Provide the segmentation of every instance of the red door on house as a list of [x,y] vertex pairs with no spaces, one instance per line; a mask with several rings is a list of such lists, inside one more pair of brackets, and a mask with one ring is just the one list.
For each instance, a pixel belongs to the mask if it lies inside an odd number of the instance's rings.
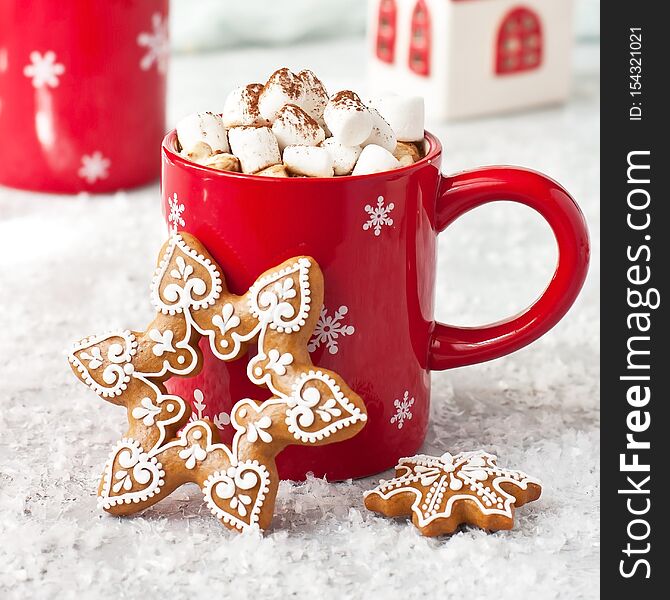
[[396,30],[397,24],[397,9],[395,0],[381,0],[379,6],[378,23],[376,45],[376,53],[379,60],[393,64],[395,57]]
[[511,74],[536,69],[541,65],[543,49],[543,35],[541,22],[537,13],[525,7],[518,7],[506,14],[499,28],[496,49],[496,74],[501,75]]
[[409,69],[415,73],[422,76],[430,76],[431,29],[430,16],[425,0],[418,0],[413,10],[411,22],[411,32],[409,54]]

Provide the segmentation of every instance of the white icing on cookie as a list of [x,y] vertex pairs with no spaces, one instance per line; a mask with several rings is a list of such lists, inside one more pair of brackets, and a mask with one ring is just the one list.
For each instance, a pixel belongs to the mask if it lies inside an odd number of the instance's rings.
[[164,483],[165,473],[161,464],[157,459],[144,452],[139,442],[130,438],[124,438],[116,444],[112,451],[104,469],[102,485],[98,499],[98,503],[101,508],[106,509],[121,504],[137,503],[149,499],[159,492]]
[[423,455],[400,459],[396,469],[400,473],[391,480],[381,481],[379,486],[365,495],[375,494],[386,500],[398,494],[410,492],[417,496],[411,508],[418,520],[417,526],[424,527],[439,518],[449,518],[456,503],[462,501],[475,503],[479,512],[485,515],[499,515],[509,519],[513,519],[513,507],[516,501],[515,496],[502,488],[503,484],[511,484],[525,490],[529,484],[541,485],[539,481],[520,471],[503,469],[496,465],[497,456],[481,451],[465,452],[454,455],[445,452],[440,458]]
[[[159,264],[151,284],[151,297],[153,305],[162,313],[174,315],[182,312],[186,309],[195,310],[213,305],[219,297],[222,290],[221,279],[219,272],[209,259],[199,254],[185,243],[181,235],[173,232],[169,240],[168,246]],[[208,274],[208,281],[194,275],[194,267],[188,263],[187,259],[195,261],[200,265],[205,268]]]
[[137,340],[132,332],[125,330],[86,338],[74,345],[68,356],[68,360],[80,373],[84,382],[99,395],[105,398],[118,396],[126,389],[134,368],[131,361],[137,350]]
[[214,516],[231,525],[241,530],[250,529],[258,529],[259,515],[269,489],[270,477],[266,467],[255,460],[241,462],[223,471],[217,471],[208,477],[204,484],[202,489],[205,501]]

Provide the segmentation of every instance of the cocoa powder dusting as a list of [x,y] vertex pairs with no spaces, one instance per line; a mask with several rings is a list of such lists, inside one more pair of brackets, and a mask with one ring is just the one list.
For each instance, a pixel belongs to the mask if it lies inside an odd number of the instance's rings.
[[290,98],[299,98],[302,91],[302,85],[301,80],[294,75],[288,68],[284,67],[284,68],[279,69],[272,74],[260,93],[275,85],[279,85],[283,92],[285,92]]
[[247,93],[251,96],[255,96],[257,97],[259,95],[263,88],[263,84],[257,83],[251,83],[253,84],[248,84],[245,89]]
[[305,87],[310,88],[319,93],[321,93],[325,96],[327,96],[325,86],[317,76],[310,70],[303,70],[298,73],[297,77],[301,80]]
[[342,90],[333,95],[330,100],[333,105],[350,108],[360,111],[366,110],[365,106],[363,105],[359,96],[354,92],[350,90]]
[[292,125],[300,132],[311,136],[315,136],[320,126],[314,119],[301,108],[299,106],[292,104],[286,104],[279,112],[276,119],[284,123]]
[[270,123],[260,117],[259,106],[259,98],[260,94],[263,89],[263,84],[253,83],[245,86],[243,94],[244,101],[246,105],[246,109],[249,115],[254,121],[254,126],[266,126]]

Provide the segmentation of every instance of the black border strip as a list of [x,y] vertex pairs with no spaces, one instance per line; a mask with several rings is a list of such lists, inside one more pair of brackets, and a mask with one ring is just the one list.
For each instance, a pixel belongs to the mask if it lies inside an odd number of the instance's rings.
[[654,1],[604,2],[601,17],[601,84],[602,296],[602,450],[601,577],[603,597],[627,597],[638,590],[648,598],[667,597],[669,587],[665,582],[670,566],[670,540],[667,536],[670,502],[665,490],[669,486],[663,441],[670,436],[667,393],[663,377],[670,369],[670,355],[663,344],[670,333],[665,308],[668,297],[670,221],[666,217],[670,194],[670,160],[664,138],[670,130],[670,103],[667,92],[670,87],[670,29],[661,14],[666,6]]

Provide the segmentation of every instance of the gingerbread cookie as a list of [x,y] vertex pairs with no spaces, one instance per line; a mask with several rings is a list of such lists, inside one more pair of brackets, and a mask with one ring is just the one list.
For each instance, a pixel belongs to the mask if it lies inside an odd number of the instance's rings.
[[401,459],[396,467],[396,476],[388,481],[381,480],[378,487],[365,493],[365,507],[389,517],[411,515],[413,523],[424,536],[434,536],[453,533],[460,524],[468,524],[492,531],[511,529],[513,525],[514,508],[539,498],[541,493],[540,482],[519,471],[502,469],[496,465],[496,456],[480,450],[476,452],[466,452],[453,455],[447,452],[438,458],[424,455]]
[[[271,521],[278,484],[275,456],[289,444],[316,446],[348,439],[360,431],[367,419],[364,403],[335,372],[313,366],[307,348],[323,299],[323,276],[315,260],[307,256],[295,257],[262,274],[245,295],[237,296],[227,291],[220,268],[196,238],[186,233],[174,233],[163,247],[151,288],[151,298],[158,314],[144,331],[124,331],[86,338],[74,346],[68,358],[75,374],[101,397],[126,408],[129,427],[124,437],[115,445],[103,472],[98,491],[100,507],[115,515],[128,515],[152,505],[186,482],[198,483],[212,513],[230,529],[267,528]],[[187,377],[199,373],[203,359],[197,342],[205,336],[215,357],[225,361],[238,360],[252,343],[258,351],[248,364],[248,378],[257,385],[267,387],[274,395],[263,403],[243,398],[231,410],[231,424],[235,431],[231,446],[220,443],[217,430],[209,420],[192,417],[190,405],[178,396],[167,393],[164,382],[172,376]]]

